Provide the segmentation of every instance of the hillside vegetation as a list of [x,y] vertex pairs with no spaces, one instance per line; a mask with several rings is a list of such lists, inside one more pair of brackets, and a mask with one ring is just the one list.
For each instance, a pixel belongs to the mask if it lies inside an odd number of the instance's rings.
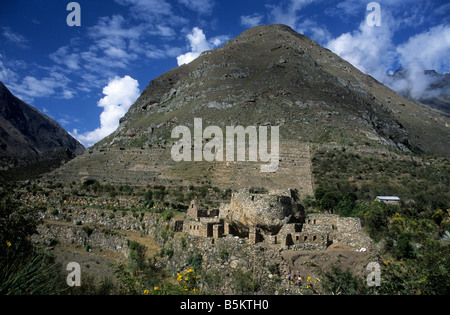
[[[450,221],[450,164],[447,158],[407,156],[400,158],[394,154],[374,154],[349,152],[345,148],[328,150],[320,149],[316,151],[312,160],[316,187],[314,197],[304,199],[304,204],[308,207],[336,213],[342,216],[354,216],[360,218],[370,236],[377,242],[383,264],[381,293],[396,294],[448,294],[450,290],[450,246],[449,241]],[[375,197],[380,196],[400,196],[401,204],[397,206],[374,201]]]

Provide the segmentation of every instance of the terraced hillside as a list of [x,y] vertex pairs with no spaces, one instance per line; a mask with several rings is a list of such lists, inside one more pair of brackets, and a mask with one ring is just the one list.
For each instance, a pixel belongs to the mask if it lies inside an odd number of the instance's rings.
[[125,184],[140,186],[153,185],[182,185],[186,186],[193,185],[208,184],[224,189],[230,188],[237,189],[246,187],[285,188],[297,189],[300,195],[309,195],[313,193],[312,182],[310,149],[309,145],[296,141],[281,141],[280,146],[279,167],[276,173],[261,173],[260,168],[262,162],[174,162],[170,154],[170,148],[158,147],[150,149],[137,149],[133,148],[119,149],[112,148],[106,149],[94,149],[70,162],[65,166],[45,176],[49,180],[72,182],[78,182],[85,177],[90,177],[100,182],[118,185]]

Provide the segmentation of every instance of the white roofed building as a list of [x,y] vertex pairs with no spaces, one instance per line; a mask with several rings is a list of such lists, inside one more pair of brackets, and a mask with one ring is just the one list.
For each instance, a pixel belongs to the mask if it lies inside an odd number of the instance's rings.
[[395,196],[377,196],[375,199],[375,201],[382,202],[387,203],[385,204],[399,205],[401,200],[399,197]]

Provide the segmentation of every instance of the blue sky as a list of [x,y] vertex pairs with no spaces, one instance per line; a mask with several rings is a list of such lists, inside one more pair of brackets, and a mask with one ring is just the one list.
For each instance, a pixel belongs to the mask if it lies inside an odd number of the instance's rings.
[[377,0],[380,7],[381,26],[369,26],[366,20],[369,1],[353,0],[287,0],[283,1],[261,0],[94,0],[76,0],[81,8],[81,26],[68,26],[66,20],[71,11],[66,10],[70,0],[3,0],[0,12],[0,80],[17,96],[53,118],[86,146],[92,145],[116,129],[119,120],[146,87],[151,80],[184,62],[188,62],[205,50],[219,47],[252,26],[274,23],[286,24],[310,37],[350,62],[362,71],[387,84],[386,75],[401,66],[411,69],[408,78],[391,86],[398,91],[409,88],[420,96],[430,82],[422,75],[423,69],[434,69],[441,73],[450,72],[450,2],[446,1]]

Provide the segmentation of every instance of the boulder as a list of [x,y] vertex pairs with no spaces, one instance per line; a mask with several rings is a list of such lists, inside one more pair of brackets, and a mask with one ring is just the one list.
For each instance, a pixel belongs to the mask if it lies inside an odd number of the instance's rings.
[[226,217],[227,223],[231,225],[239,235],[244,236],[248,234],[250,228],[255,227],[260,229],[263,234],[275,235],[279,232],[283,225],[289,223],[302,222],[304,217],[302,208],[298,205],[294,199],[292,192],[288,190],[283,193],[263,193],[246,190],[242,190],[233,194],[231,201],[230,210]]

